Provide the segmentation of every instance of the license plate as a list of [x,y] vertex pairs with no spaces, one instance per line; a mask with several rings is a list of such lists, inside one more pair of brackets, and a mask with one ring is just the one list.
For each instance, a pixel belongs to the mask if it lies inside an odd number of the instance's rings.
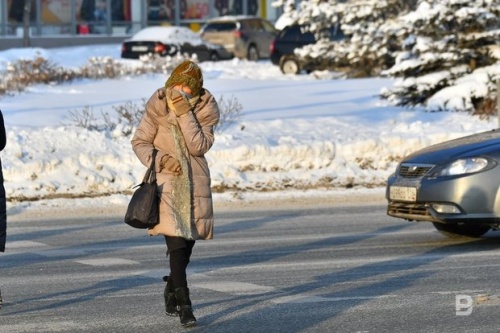
[[409,201],[414,202],[416,201],[417,197],[417,189],[413,187],[412,187],[391,186],[390,189],[389,196],[391,200]]
[[137,52],[143,52],[148,51],[148,47],[146,46],[132,46],[132,51]]

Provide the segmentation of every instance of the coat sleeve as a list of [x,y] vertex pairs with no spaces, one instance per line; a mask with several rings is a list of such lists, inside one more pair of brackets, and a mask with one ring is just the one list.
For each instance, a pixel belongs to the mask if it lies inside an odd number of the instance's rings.
[[194,156],[202,156],[209,151],[214,142],[214,128],[219,121],[220,113],[218,105],[214,97],[210,94],[207,101],[198,112],[190,112],[178,118],[178,122],[181,128],[189,153]]
[[[161,90],[157,90],[150,98],[146,104],[146,107],[144,113],[131,141],[132,147],[134,152],[143,165],[148,167],[150,166],[153,149],[155,148],[153,143],[158,129],[158,125],[155,120],[161,106],[164,105],[163,99],[164,95]],[[160,163],[161,159],[165,154],[164,152],[158,151],[155,163],[156,172],[160,172]]]
[[6,132],[5,128],[3,115],[0,109],[0,151],[1,151],[5,148],[7,141],[6,136]]

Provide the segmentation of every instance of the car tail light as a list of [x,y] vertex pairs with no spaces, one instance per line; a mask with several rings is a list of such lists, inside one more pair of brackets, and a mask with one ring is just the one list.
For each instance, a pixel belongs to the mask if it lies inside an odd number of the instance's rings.
[[166,45],[165,45],[161,43],[156,43],[154,48],[154,52],[160,54],[166,53],[167,49]]
[[275,50],[275,46],[276,40],[273,40],[270,44],[269,48],[270,54],[273,54]]
[[126,52],[127,49],[125,44],[122,44],[122,52]]
[[233,32],[235,38],[239,38],[243,37],[243,32],[242,32],[238,30],[236,30],[235,32],[234,30],[234,34]]

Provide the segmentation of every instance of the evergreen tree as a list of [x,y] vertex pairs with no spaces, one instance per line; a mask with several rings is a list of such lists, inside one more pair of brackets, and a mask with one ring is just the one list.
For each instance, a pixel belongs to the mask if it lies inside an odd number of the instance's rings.
[[495,111],[496,81],[500,79],[499,55],[493,55],[494,46],[499,47],[500,35],[500,0],[419,0],[417,9],[400,18],[409,34],[404,44],[404,50],[398,56],[395,65],[385,73],[398,79],[393,88],[382,92],[382,97],[387,99],[398,105],[410,106],[423,105],[430,111],[447,110],[466,111],[483,114],[490,114]]
[[[395,21],[400,14],[408,12],[416,6],[416,0],[354,0],[346,1],[324,0],[304,0],[299,3],[295,12],[285,11],[284,15],[293,23],[302,25],[314,33],[318,42],[313,45],[309,45],[297,50],[296,53],[305,61],[313,61],[321,63],[324,68],[345,72],[349,77],[376,76],[383,70],[389,68],[394,64],[395,52],[401,50],[401,43],[405,36],[401,28]],[[346,36],[345,40],[331,43],[324,32],[329,28],[338,25]],[[284,1],[275,2],[275,5],[284,5],[288,2]]]
[[[345,72],[348,77],[360,77],[386,75],[397,78],[393,88],[382,90],[381,97],[401,106],[425,105],[428,110],[462,110],[486,113],[494,111],[496,86],[495,82],[500,79],[500,50],[493,54],[494,47],[500,48],[500,0],[354,0],[346,1],[324,0],[302,0],[294,10],[287,9],[285,14],[290,22],[303,25],[315,33],[318,42],[295,51],[305,61],[321,62],[327,69]],[[322,33],[326,28],[338,24],[347,37],[344,41],[331,43]],[[290,5],[290,0],[277,0],[276,5]]]

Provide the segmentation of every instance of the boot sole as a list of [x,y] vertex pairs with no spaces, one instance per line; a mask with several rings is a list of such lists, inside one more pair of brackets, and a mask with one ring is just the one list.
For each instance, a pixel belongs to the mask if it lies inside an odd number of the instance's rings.
[[172,317],[177,317],[180,315],[176,312],[172,313],[166,312],[166,315]]
[[192,321],[194,322],[190,322],[182,324],[180,324],[184,327],[191,327],[196,326],[196,321]]

